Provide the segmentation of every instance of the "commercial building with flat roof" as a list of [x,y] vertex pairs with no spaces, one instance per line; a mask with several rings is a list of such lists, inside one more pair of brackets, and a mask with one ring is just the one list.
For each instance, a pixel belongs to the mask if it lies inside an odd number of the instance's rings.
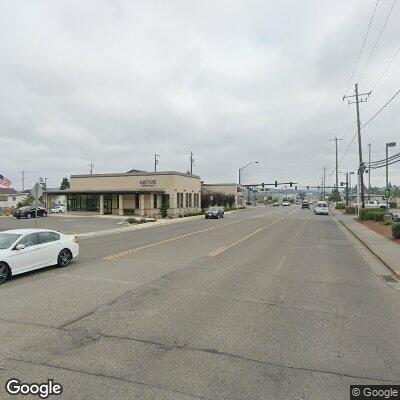
[[96,174],[72,175],[70,179],[70,188],[66,190],[59,190],[45,191],[46,205],[50,207],[51,197],[63,194],[67,196],[67,212],[95,213],[104,214],[152,216],[160,214],[160,208],[163,204],[168,206],[168,215],[177,216],[201,210],[201,181],[199,176],[172,171],[156,172],[149,172],[133,170],[126,173]]
[[239,184],[231,183],[225,183],[207,184],[203,183],[202,188],[203,192],[216,193],[221,193],[225,195],[231,195],[235,196],[235,206],[240,206],[244,205],[244,195],[243,186]]

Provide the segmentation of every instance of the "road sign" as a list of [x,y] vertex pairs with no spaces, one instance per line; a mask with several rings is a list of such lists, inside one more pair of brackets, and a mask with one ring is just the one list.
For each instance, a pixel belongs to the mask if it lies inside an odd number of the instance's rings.
[[386,188],[384,191],[384,196],[387,200],[390,196],[390,188]]

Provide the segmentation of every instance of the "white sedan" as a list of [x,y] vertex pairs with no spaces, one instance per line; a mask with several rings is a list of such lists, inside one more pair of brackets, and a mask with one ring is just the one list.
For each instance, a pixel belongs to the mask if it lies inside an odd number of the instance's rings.
[[315,214],[318,215],[329,215],[329,209],[326,202],[324,201],[318,201],[314,209]]
[[73,258],[77,257],[79,253],[79,246],[74,236],[65,235],[55,231],[40,229],[18,229],[0,232],[0,284],[4,282],[12,276],[48,266],[55,265],[62,267],[68,266]]
[[61,205],[57,205],[49,210],[53,213],[65,213],[65,206]]

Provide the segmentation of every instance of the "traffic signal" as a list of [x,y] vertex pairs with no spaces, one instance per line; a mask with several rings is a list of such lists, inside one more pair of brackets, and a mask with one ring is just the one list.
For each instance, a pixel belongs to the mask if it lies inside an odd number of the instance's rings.
[[266,184],[262,183],[262,189],[264,189],[265,185]]
[[344,182],[340,182],[340,186],[344,186]]
[[297,191],[297,186],[295,186],[295,190]]
[[309,190],[309,186],[307,186],[307,190]]
[[290,187],[294,186],[293,185],[292,181],[291,183],[290,181]]
[[278,185],[278,182],[276,180],[275,182],[275,187],[279,186]]
[[316,188],[320,189],[320,186],[319,186]]

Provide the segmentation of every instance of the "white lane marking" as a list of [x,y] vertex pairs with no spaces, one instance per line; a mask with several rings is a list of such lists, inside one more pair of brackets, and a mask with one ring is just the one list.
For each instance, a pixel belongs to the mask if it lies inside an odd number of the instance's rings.
[[291,214],[297,211],[298,209],[299,211],[299,207],[289,213],[290,214]]
[[278,272],[284,263],[286,259],[286,258],[287,257],[283,256],[277,267],[275,271]]
[[242,238],[231,244],[215,250],[212,252],[208,254],[208,256],[213,257],[220,254],[224,251],[229,249],[234,246],[251,237],[261,231],[278,222],[282,220],[276,220],[258,229]]
[[247,221],[262,217],[269,213],[262,213],[264,214],[257,215],[249,218],[245,218],[218,225],[196,231],[186,234],[164,240],[146,245],[141,247],[128,249],[117,253],[111,254],[102,258],[104,260],[109,260],[125,256],[139,251],[148,249],[149,248],[167,243],[199,234],[205,232],[211,231],[217,229],[233,224],[245,221]]

